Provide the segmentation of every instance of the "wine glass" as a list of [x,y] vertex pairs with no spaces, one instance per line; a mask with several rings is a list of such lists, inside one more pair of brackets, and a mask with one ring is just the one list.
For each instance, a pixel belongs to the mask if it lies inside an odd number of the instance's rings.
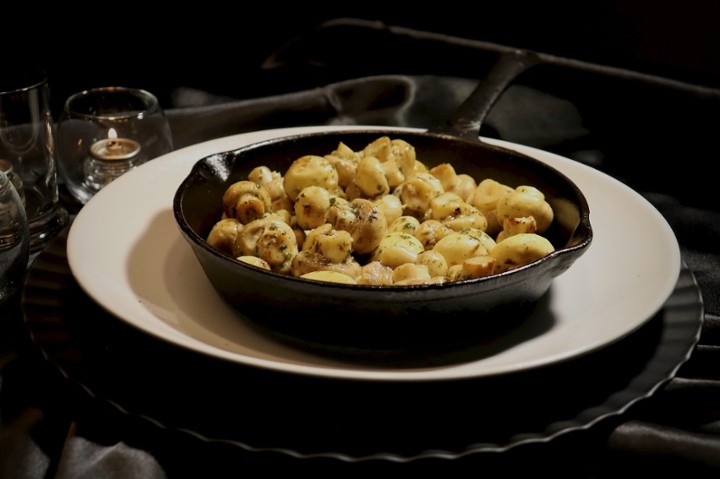
[[173,144],[170,126],[157,98],[151,92],[141,89],[114,86],[95,88],[73,94],[66,101],[57,125],[57,147],[60,173],[67,189],[77,201],[84,205],[100,190],[125,172],[172,150]]

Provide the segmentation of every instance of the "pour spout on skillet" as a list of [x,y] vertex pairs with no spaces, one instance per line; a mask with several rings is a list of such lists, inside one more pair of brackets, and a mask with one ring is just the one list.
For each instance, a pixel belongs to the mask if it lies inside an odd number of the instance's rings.
[[505,89],[521,74],[541,61],[536,53],[524,50],[512,50],[500,54],[500,58],[492,67],[487,76],[483,79],[472,93],[455,111],[452,116],[447,119],[444,124],[429,131],[478,141],[481,127],[487,115]]

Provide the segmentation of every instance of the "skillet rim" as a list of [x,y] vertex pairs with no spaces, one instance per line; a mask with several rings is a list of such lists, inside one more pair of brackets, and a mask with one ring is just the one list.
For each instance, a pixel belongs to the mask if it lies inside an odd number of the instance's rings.
[[[173,200],[173,215],[184,238],[191,243],[195,252],[198,247],[220,260],[239,267],[247,272],[268,275],[281,280],[321,286],[323,290],[336,289],[357,291],[382,291],[389,294],[425,290],[445,290],[450,287],[483,285],[488,291],[512,285],[515,278],[520,283],[528,270],[544,272],[556,266],[565,266],[560,272],[550,275],[553,279],[570,267],[591,245],[594,233],[590,219],[590,209],[584,193],[569,177],[554,167],[530,155],[498,145],[482,141],[482,136],[476,139],[433,130],[406,129],[395,127],[373,127],[354,129],[336,129],[293,134],[259,141],[236,148],[212,154],[198,159],[176,189]],[[224,162],[230,156],[235,156],[232,165],[237,161],[237,157],[248,151],[323,137],[333,137],[337,140],[345,135],[355,137],[364,136],[373,137],[388,136],[392,138],[409,136],[440,141],[458,142],[473,148],[483,148],[495,153],[504,154],[536,166],[550,172],[574,192],[577,202],[572,203],[578,208],[579,218],[575,229],[568,237],[568,241],[577,236],[579,240],[575,244],[556,247],[553,252],[530,263],[503,272],[481,277],[443,283],[403,285],[370,285],[337,283],[298,277],[266,270],[238,260],[212,247],[188,222],[184,214],[184,202],[185,194],[202,168],[210,162],[222,158]],[[493,288],[491,282],[498,283]]]

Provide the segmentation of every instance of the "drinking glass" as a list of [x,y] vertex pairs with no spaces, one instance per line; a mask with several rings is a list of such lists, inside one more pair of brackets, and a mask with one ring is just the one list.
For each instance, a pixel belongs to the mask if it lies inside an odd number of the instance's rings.
[[11,176],[0,170],[0,305],[6,304],[14,297],[20,289],[29,258],[29,231],[25,208],[21,198],[16,189]]
[[0,170],[13,177],[14,184],[23,201],[29,228],[29,242],[31,253],[39,251],[67,225],[69,218],[67,210],[61,205],[59,197],[57,167],[54,145],[53,122],[49,104],[49,86],[46,72],[42,68],[31,65],[17,65],[8,63],[3,65],[0,76]]
[[157,99],[152,93],[142,89],[115,86],[94,88],[71,95],[66,101],[57,125],[57,142],[60,174],[68,190],[74,198],[84,205],[100,190],[125,172],[172,150],[173,146],[171,131],[166,116]]

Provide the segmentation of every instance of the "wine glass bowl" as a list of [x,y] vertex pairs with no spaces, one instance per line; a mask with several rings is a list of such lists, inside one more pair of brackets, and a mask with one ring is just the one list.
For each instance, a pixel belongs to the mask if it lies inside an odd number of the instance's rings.
[[[15,187],[18,183],[12,180],[17,177],[11,171],[9,175],[0,167],[0,305],[9,302],[19,291],[29,258],[29,228],[25,209],[23,201]],[[9,163],[6,159],[0,161]]]
[[57,125],[57,143],[60,174],[67,189],[78,202],[84,204],[102,188],[127,171],[172,150],[172,136],[168,121],[156,97],[146,90],[114,86],[89,89],[71,95],[66,101]]

